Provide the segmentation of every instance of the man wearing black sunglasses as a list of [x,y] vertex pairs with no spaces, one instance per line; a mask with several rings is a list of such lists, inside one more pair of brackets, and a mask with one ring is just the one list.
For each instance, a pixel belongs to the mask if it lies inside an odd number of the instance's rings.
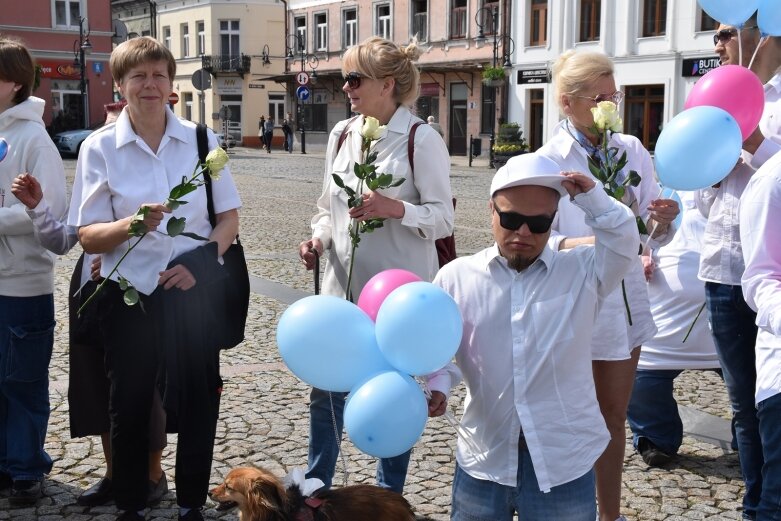
[[[600,299],[616,288],[635,259],[640,241],[632,211],[608,196],[588,175],[572,172],[562,173],[556,162],[536,154],[526,154],[498,170],[492,182],[489,201],[495,245],[469,257],[461,257],[443,267],[433,281],[455,298],[464,320],[464,336],[455,358],[467,386],[468,398],[462,421],[470,440],[459,439],[453,490],[451,519],[457,521],[511,521],[514,510],[522,518],[593,521],[597,515],[593,465],[608,443],[609,435],[596,398],[591,369],[590,339]],[[586,213],[585,222],[595,230],[596,244],[556,252],[546,245],[561,196],[568,196]],[[431,416],[442,414],[446,407],[449,379],[444,376],[458,373],[451,367],[429,376]]]
[[781,37],[762,37],[755,14],[744,24],[739,41],[736,27],[721,24],[714,36],[715,51],[719,56],[721,64],[749,66],[765,86],[765,108],[758,127],[743,143],[743,158],[719,184],[696,192],[697,206],[708,219],[704,233],[698,277],[705,282],[708,316],[733,413],[735,434],[745,488],[742,519],[777,519],[778,506],[781,502],[781,492],[772,479],[773,470],[768,470],[775,461],[778,466],[780,450],[776,443],[764,441],[772,430],[781,428],[778,416],[766,415],[760,422],[756,400],[768,396],[767,381],[778,382],[777,367],[756,363],[757,317],[744,298],[741,282],[745,267],[738,213],[746,186],[760,167],[781,150],[781,75],[777,72],[781,66]]

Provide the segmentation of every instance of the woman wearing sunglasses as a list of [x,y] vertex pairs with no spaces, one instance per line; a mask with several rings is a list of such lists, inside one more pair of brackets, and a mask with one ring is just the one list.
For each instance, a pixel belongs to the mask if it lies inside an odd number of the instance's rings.
[[[632,324],[628,320],[621,287],[614,291],[602,306],[591,344],[595,385],[601,410],[611,435],[611,441],[595,466],[600,521],[614,521],[624,519],[620,515],[622,470],[624,457],[626,412],[633,384],[641,344],[655,335],[656,327],[652,318],[640,256],[624,280]],[[611,101],[619,106],[624,96],[615,86],[613,62],[601,53],[570,51],[561,56],[552,67],[556,90],[556,99],[565,118],[557,125],[553,138],[537,152],[556,161],[563,171],[589,172],[587,157],[599,155],[600,136],[593,130],[594,122],[591,111],[600,101]],[[657,199],[659,191],[650,154],[636,137],[614,132],[610,137],[609,146],[618,148],[619,156],[626,150],[628,162],[621,175],[634,169],[642,178],[637,187],[628,186],[624,201],[645,223],[651,234],[649,245],[653,248],[670,241],[674,233],[672,223],[679,211],[677,202],[666,199]],[[555,249],[565,249],[584,244],[593,244],[595,234],[584,222],[583,212],[567,199],[562,198],[554,225],[550,245]]]
[[[342,68],[345,80],[343,87],[352,109],[358,116],[338,123],[331,132],[326,157],[324,190],[317,202],[318,212],[312,219],[312,239],[300,243],[299,254],[308,270],[314,267],[314,249],[319,254],[328,251],[322,293],[344,298],[346,294],[351,245],[348,228],[352,222],[378,218],[385,219],[384,226],[362,236],[355,257],[350,293],[355,301],[368,280],[379,272],[395,268],[411,271],[426,281],[432,280],[438,268],[435,240],[450,235],[453,227],[453,205],[449,178],[450,160],[443,140],[431,126],[422,124],[416,128],[413,144],[409,142],[410,130],[421,120],[410,112],[419,94],[419,72],[413,63],[421,53],[415,41],[404,47],[378,37],[372,37],[349,49],[343,57]],[[332,405],[340,437],[345,394],[312,389],[310,411],[309,466],[307,476],[321,479],[327,487],[331,485],[338,454],[338,445],[332,421]],[[394,180],[405,179],[401,185],[379,191],[364,190],[363,204],[349,209],[346,192],[332,181],[332,174],[338,174],[347,186],[357,190],[358,180],[353,173],[353,164],[362,161],[360,128],[369,115],[388,127],[384,137],[374,143],[377,171],[393,175]],[[400,492],[403,488],[410,453],[380,460],[376,479],[379,485]]]

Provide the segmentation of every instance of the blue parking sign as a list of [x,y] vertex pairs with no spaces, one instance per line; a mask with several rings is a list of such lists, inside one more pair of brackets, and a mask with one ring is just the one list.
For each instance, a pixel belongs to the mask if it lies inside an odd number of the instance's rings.
[[298,99],[302,101],[306,101],[310,96],[311,92],[309,88],[305,86],[299,86],[296,90],[296,94]]

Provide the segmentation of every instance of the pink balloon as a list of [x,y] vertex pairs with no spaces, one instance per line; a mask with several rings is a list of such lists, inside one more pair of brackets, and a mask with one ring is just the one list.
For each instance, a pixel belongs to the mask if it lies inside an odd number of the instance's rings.
[[764,91],[762,83],[756,75],[747,68],[737,65],[723,65],[707,73],[697,82],[688,96],[685,105],[685,109],[700,106],[714,106],[722,109],[729,113],[737,122],[740,128],[743,140],[750,136],[757,127],[764,109]]
[[402,269],[391,269],[380,272],[369,280],[362,290],[356,305],[361,309],[375,322],[381,305],[387,296],[395,289],[405,284],[412,282],[423,281],[420,277],[413,273]]

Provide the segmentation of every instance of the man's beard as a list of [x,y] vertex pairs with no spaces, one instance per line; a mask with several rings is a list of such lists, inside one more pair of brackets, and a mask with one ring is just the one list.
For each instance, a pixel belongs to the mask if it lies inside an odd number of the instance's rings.
[[507,258],[507,262],[509,267],[519,272],[523,271],[531,265],[538,257],[528,257],[517,255]]

